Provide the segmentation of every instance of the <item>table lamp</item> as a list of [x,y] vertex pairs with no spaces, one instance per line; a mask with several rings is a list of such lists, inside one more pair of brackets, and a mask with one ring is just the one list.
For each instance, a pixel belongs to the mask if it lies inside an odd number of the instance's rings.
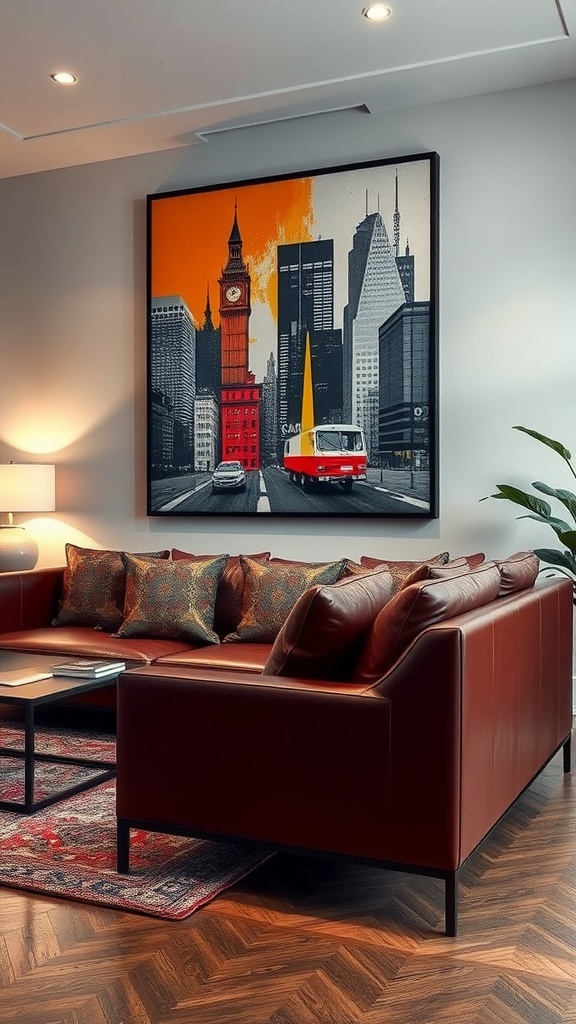
[[0,465],[0,512],[8,512],[8,523],[0,525],[0,572],[27,570],[35,567],[38,557],[38,547],[35,541],[24,528],[13,523],[13,512],[42,512],[55,510],[55,466],[44,464],[18,464],[11,462]]

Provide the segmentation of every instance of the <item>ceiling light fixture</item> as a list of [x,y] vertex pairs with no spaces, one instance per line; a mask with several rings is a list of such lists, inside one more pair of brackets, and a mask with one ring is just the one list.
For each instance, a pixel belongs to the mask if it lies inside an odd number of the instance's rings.
[[50,75],[51,79],[55,82],[59,84],[75,84],[77,80],[76,76],[69,72],[61,71]]
[[377,22],[383,21],[389,18],[392,14],[392,9],[388,6],[382,3],[375,3],[363,8],[362,13],[365,18],[370,21]]

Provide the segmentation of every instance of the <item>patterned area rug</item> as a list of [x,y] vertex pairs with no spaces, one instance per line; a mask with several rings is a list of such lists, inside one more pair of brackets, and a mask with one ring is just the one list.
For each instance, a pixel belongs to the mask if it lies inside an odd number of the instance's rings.
[[[120,876],[116,871],[115,781],[102,784],[31,815],[0,811],[0,886],[23,889],[47,895],[73,899],[172,920],[183,919],[270,858],[274,852],[238,845],[131,830],[130,874]],[[36,750],[114,760],[114,737],[68,729],[45,726],[39,728]],[[82,778],[87,769],[38,763],[37,768],[36,798]],[[0,800],[21,799],[23,791],[23,769],[21,759],[0,757]],[[0,723],[0,746],[22,748],[22,729],[12,723]]]

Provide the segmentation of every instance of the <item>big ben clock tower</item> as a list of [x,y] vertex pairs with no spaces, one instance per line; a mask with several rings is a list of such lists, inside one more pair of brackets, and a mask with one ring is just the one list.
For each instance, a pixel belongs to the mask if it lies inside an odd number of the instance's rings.
[[237,220],[237,211],[235,205],[233,226],[228,241],[228,260],[219,280],[220,295],[221,359],[220,422],[221,461],[238,460],[246,470],[257,470],[260,465],[260,413],[261,385],[255,383],[254,375],[249,369],[250,276],[242,255],[242,241]]
[[222,369],[222,385],[248,382],[250,378],[248,365],[250,301],[250,276],[242,255],[242,239],[238,227],[236,206],[233,225],[228,242],[228,261],[219,280],[220,294],[220,302]]

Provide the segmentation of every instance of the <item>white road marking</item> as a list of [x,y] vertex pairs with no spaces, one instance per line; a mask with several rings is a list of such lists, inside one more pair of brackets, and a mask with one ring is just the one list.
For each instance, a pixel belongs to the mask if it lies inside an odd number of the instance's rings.
[[163,512],[170,511],[186,500],[194,494],[206,487],[211,481],[205,481],[196,487],[173,499],[160,507],[158,511]]
[[406,495],[395,492],[383,487],[374,486],[374,490],[382,492],[400,501],[428,510],[430,506],[429,503]]

